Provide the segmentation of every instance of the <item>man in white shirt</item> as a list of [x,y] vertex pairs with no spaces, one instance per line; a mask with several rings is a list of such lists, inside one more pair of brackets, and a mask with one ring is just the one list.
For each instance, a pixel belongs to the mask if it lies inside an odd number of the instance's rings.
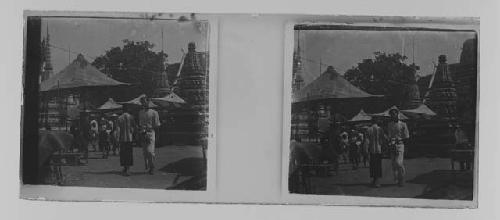
[[141,145],[143,149],[145,164],[145,169],[148,170],[149,174],[154,175],[154,168],[155,146],[155,141],[156,130],[159,128],[160,124],[159,116],[158,112],[150,108],[149,107],[149,101],[146,96],[141,99],[142,107],[143,107],[139,112],[139,126],[141,130]]
[[388,134],[389,144],[392,150],[391,155],[392,162],[394,175],[397,182],[399,186],[403,186],[404,184],[405,167],[404,166],[404,141],[409,138],[409,132],[406,123],[399,120],[399,110],[396,108],[390,108],[389,113],[391,120],[388,124],[388,128],[387,132]]

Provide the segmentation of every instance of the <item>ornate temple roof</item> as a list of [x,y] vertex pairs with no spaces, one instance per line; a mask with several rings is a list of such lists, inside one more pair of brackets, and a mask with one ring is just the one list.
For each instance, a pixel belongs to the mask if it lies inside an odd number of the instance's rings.
[[338,73],[330,65],[326,71],[313,81],[307,85],[303,88],[293,94],[293,101],[296,102],[307,101],[321,99],[325,99],[338,98],[336,99],[355,98],[380,97],[378,95],[373,95],[366,92],[360,89],[353,85],[344,78]]
[[40,84],[40,91],[48,91],[60,89],[67,89],[85,87],[112,86],[127,85],[127,83],[120,82],[111,78],[107,76],[89,63],[83,56],[84,55],[79,54],[75,60],[61,71],[48,79],[44,81]]

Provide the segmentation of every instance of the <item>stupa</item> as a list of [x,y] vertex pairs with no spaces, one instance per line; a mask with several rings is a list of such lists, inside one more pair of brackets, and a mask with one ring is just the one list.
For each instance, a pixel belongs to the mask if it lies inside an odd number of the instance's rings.
[[207,52],[197,52],[195,42],[188,43],[188,51],[185,55],[182,67],[178,81],[178,87],[173,91],[180,96],[186,103],[183,108],[173,109],[170,116],[174,118],[173,126],[170,130],[171,133],[175,133],[175,139],[177,139],[181,142],[191,144],[206,144],[206,139],[208,136],[208,84],[208,73],[209,69],[208,64],[209,59]]
[[438,117],[445,119],[456,119],[456,113],[457,95],[454,83],[449,70],[445,55],[439,55],[439,63],[436,69],[433,82],[429,92],[428,101],[427,105],[436,112]]

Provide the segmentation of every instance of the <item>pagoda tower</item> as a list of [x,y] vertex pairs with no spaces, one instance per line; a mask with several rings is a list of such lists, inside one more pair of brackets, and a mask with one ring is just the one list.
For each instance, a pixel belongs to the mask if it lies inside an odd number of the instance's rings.
[[420,95],[420,91],[417,82],[417,77],[416,79],[417,73],[416,74],[417,69],[415,66],[412,71],[413,76],[409,84],[407,85],[406,90],[406,98],[404,103],[403,104],[403,109],[413,109],[418,107],[422,102]]
[[171,92],[171,88],[169,84],[168,79],[167,73],[166,71],[167,67],[164,61],[162,61],[161,71],[157,72],[153,74],[153,84],[155,89],[154,89],[152,97],[163,97],[167,95]]
[[154,86],[153,97],[163,97],[167,95],[171,92],[171,88],[168,81],[167,69],[168,65],[166,62],[165,57],[168,56],[164,53],[163,38],[163,30],[162,32],[162,48],[161,52],[162,56],[160,71],[153,74],[153,84]]
[[42,56],[41,76],[40,81],[44,81],[48,79],[52,75],[53,71],[53,68],[51,62],[50,43],[50,37],[48,25],[47,24],[46,34],[45,38],[42,40],[41,45],[42,52],[41,56]]
[[181,142],[192,144],[199,144],[206,145],[206,139],[208,136],[208,100],[208,84],[208,62],[209,60],[207,52],[197,52],[195,43],[191,41],[188,45],[188,51],[184,57],[183,63],[178,81],[178,87],[174,90],[180,97],[186,101],[186,105],[182,108],[176,109],[172,111],[172,117],[176,119],[172,127],[172,132],[175,132],[181,140]]
[[298,39],[297,42],[297,49],[293,54],[293,58],[292,87],[292,93],[293,93],[299,90],[303,87],[304,83],[304,81],[301,74],[302,74],[302,62],[300,52],[300,39]]
[[189,104],[195,109],[201,112],[208,112],[208,54],[203,52],[197,52],[195,42],[188,43],[188,51],[184,59],[184,64],[181,71],[179,82],[179,88],[180,96]]
[[437,113],[438,117],[445,119],[456,119],[456,113],[457,95],[454,83],[452,79],[446,59],[446,55],[439,55],[439,63],[436,69],[433,82],[429,92],[428,101],[428,106]]

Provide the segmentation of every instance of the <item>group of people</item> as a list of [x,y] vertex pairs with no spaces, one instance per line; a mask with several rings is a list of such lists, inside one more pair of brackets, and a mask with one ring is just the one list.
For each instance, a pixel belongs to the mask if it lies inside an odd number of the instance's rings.
[[155,166],[154,166],[156,135],[159,133],[160,121],[158,112],[150,108],[149,107],[149,101],[147,97],[143,97],[141,100],[142,108],[138,114],[138,120],[136,121],[128,106],[124,106],[124,111],[122,115],[118,117],[117,123],[118,131],[118,140],[120,144],[120,163],[123,168],[123,174],[127,176],[130,175],[129,171],[131,166],[133,166],[133,147],[134,143],[138,143],[142,148],[144,157],[145,169],[149,174],[153,175]]
[[[403,186],[405,173],[404,158],[405,143],[409,138],[409,131],[406,123],[399,119],[399,110],[394,107],[389,110],[390,119],[387,124],[386,129],[382,128],[382,118],[375,118],[367,128],[355,130],[349,130],[344,127],[340,129],[332,129],[332,123],[325,117],[318,119],[318,131],[320,135],[320,142],[325,152],[333,152],[329,155],[334,155],[331,160],[335,162],[337,171],[339,162],[352,163],[352,169],[358,169],[362,161],[365,168],[369,164],[370,174],[372,180],[371,184],[375,187],[380,187],[380,179],[382,176],[382,162],[383,152],[388,152],[391,159],[394,176],[395,180],[399,186]],[[387,150],[382,150],[387,146]]]
[[390,155],[392,163],[392,168],[395,180],[399,186],[404,186],[404,176],[406,172],[404,164],[404,159],[405,143],[409,138],[409,131],[406,123],[399,119],[399,111],[396,107],[389,110],[390,119],[391,119],[387,125],[387,130],[385,131],[380,127],[378,119],[374,121],[367,131],[368,147],[370,155],[370,175],[373,179],[373,183],[376,187],[380,187],[380,183],[379,181],[382,176],[382,147],[384,143],[387,143],[388,151]]
[[75,138],[75,146],[88,157],[88,148],[92,146],[92,150],[102,152],[103,158],[108,158],[110,151],[115,155],[118,150],[120,158],[120,165],[123,167],[122,174],[126,176],[130,176],[130,167],[134,165],[133,152],[133,146],[137,145],[142,148],[146,172],[153,175],[154,171],[155,146],[160,125],[161,125],[158,112],[153,109],[149,108],[149,100],[147,97],[141,98],[141,108],[135,117],[130,105],[123,105],[123,113],[120,115],[113,115],[107,119],[103,117],[99,122],[96,118],[90,119],[87,113],[83,115],[79,124],[74,124],[71,128],[71,132]]
[[90,125],[89,142],[93,150],[93,151],[97,151],[102,152],[104,159],[108,158],[110,151],[112,150],[114,155],[116,155],[116,151],[119,149],[119,145],[117,141],[117,134],[118,136],[117,130],[115,126],[116,116],[115,114],[107,118],[103,117],[98,121],[97,119],[93,119],[90,121]]

